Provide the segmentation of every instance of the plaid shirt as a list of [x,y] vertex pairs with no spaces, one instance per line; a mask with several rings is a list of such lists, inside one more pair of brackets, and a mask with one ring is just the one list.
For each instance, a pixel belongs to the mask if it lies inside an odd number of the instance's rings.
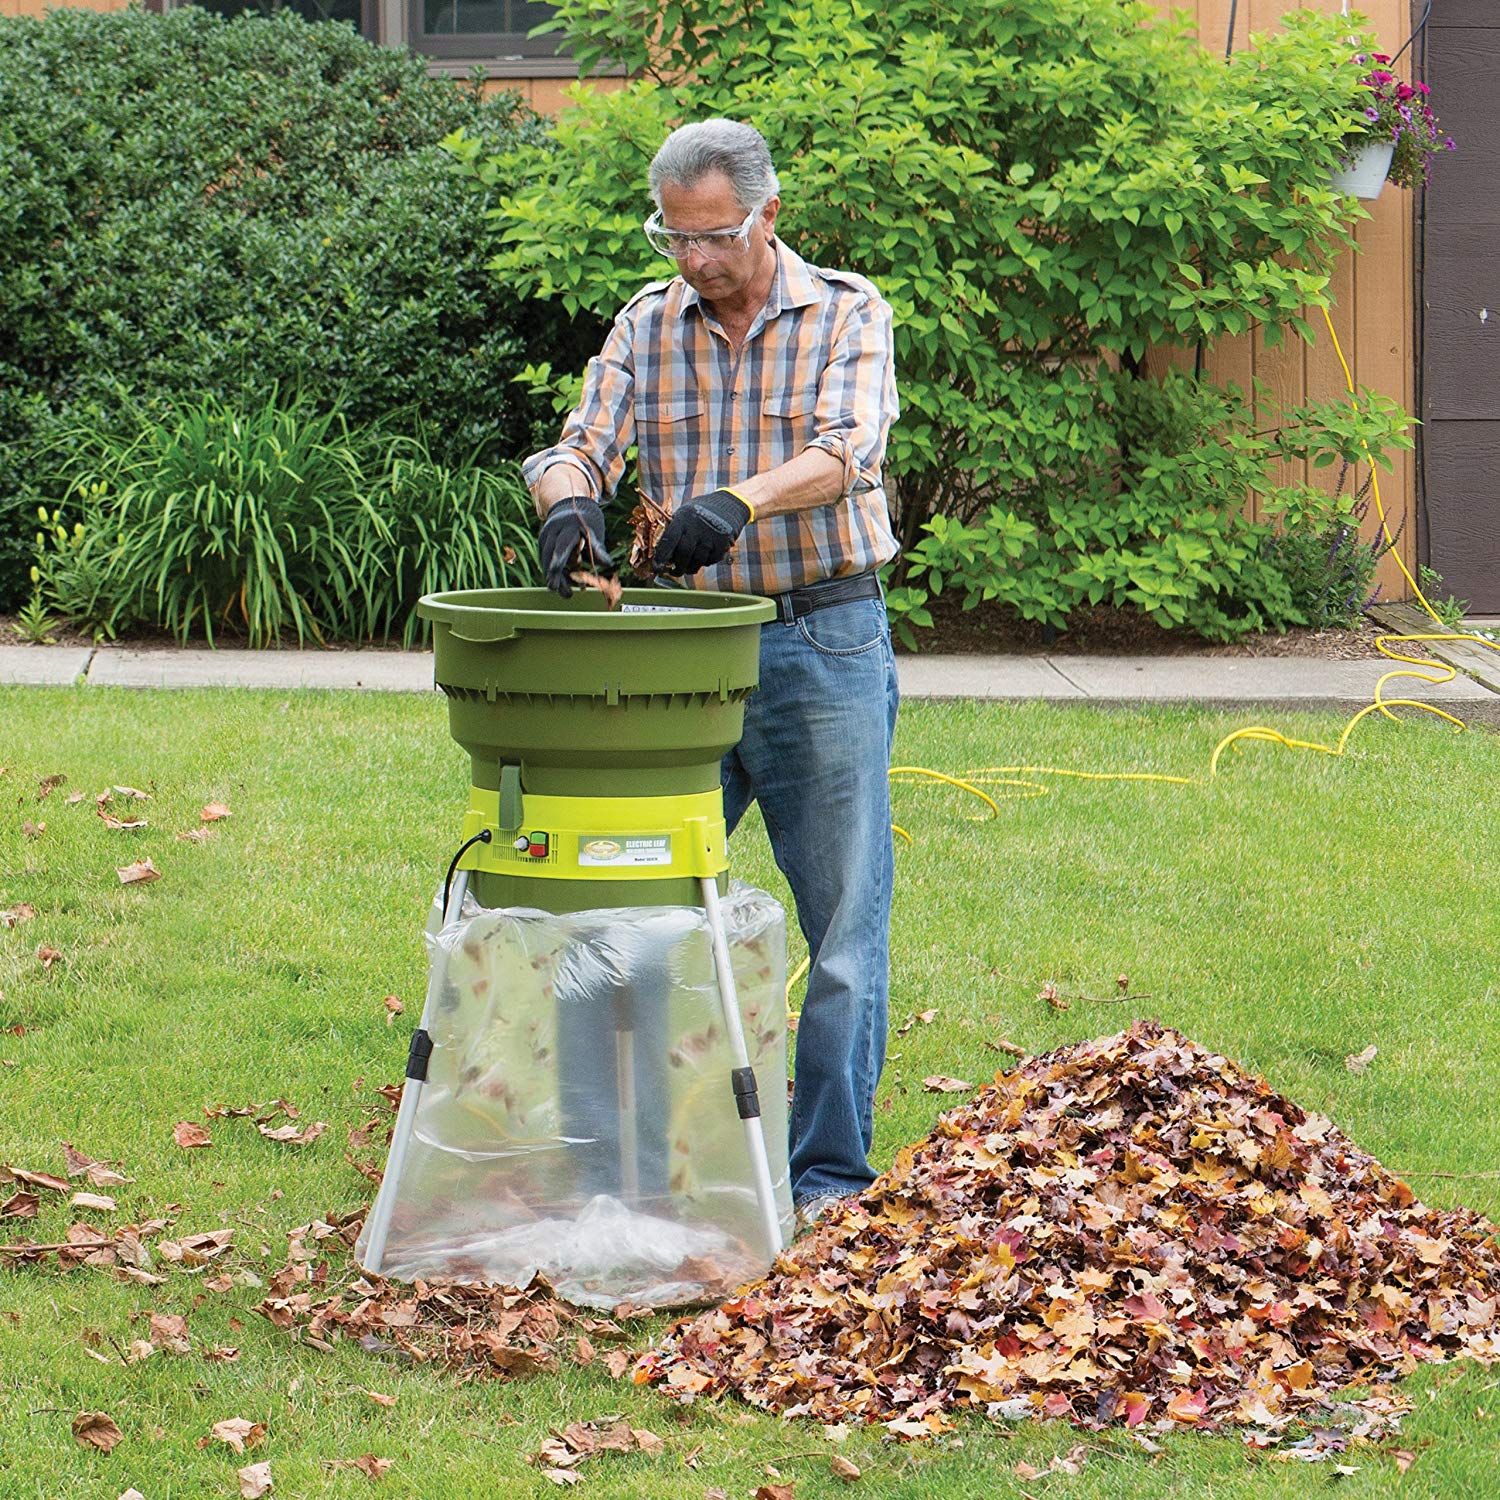
[[889,429],[898,414],[892,345],[892,311],[869,280],[854,274],[813,268],[777,239],[778,271],[766,304],[754,320],[737,355],[699,297],[680,277],[646,286],[619,314],[600,354],[588,363],[580,405],[568,417],[558,444],[525,460],[522,474],[533,490],[545,469],[563,463],[577,470],[580,484],[596,501],[617,488],[631,443],[638,445],[639,490],[668,512],[692,498],[780,466],[810,447],[838,457],[845,473],[841,498],[814,508],[760,517],[747,526],[727,560],[683,580],[693,587],[765,595],[878,567],[898,554],[880,471]]

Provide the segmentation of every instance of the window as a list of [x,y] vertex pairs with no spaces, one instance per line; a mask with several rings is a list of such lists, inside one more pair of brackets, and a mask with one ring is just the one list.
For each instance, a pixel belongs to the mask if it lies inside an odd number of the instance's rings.
[[520,62],[529,59],[555,59],[559,56],[561,39],[555,32],[533,38],[526,35],[532,28],[551,19],[556,7],[541,0],[405,0],[410,14],[410,45],[435,58],[486,59]]

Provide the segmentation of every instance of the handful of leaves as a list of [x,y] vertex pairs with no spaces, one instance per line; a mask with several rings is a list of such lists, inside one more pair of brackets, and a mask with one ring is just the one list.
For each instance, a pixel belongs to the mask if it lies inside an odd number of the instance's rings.
[[883,1423],[899,1437],[927,1437],[949,1426],[947,1412],[966,1405],[996,1415],[1065,1417],[1083,1427],[1251,1427],[1246,1441],[1266,1447],[1297,1422],[1365,1437],[1389,1427],[1411,1404],[1385,1384],[1339,1401],[1328,1394],[1357,1380],[1389,1381],[1430,1360],[1500,1357],[1500,1255],[1496,1227],[1466,1208],[1437,1213],[1321,1115],[1305,1111],[1235,1064],[1151,1020],[1118,1034],[1030,1059],[940,1118],[931,1137],[899,1152],[892,1169],[778,1258],[772,1273],[712,1311],[680,1324],[636,1365],[635,1377],[683,1398],[727,1389],[780,1414]]

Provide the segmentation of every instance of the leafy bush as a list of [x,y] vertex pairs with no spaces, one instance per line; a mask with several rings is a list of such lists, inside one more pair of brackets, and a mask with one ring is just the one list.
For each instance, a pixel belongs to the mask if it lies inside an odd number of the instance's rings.
[[462,83],[428,77],[421,59],[367,43],[342,24],[309,25],[289,11],[226,20],[191,7],[164,15],[57,10],[45,21],[0,19],[0,410],[0,609],[23,594],[36,506],[56,502],[60,432],[115,425],[132,406],[169,408],[209,391],[253,401],[274,384],[299,385],[352,424],[387,420],[397,407],[424,424],[435,463],[496,462],[529,450],[545,409],[510,378],[537,356],[576,358],[598,335],[592,319],[579,328],[557,306],[524,299],[482,271],[485,199],[457,177],[437,142],[460,125],[494,150],[519,142],[544,150],[545,128],[510,95],[484,100]]
[[[638,0],[563,0],[558,12],[580,66],[608,53],[642,75],[617,94],[577,91],[548,152],[524,145],[499,155],[461,138],[454,148],[485,186],[520,182],[502,201],[494,270],[508,285],[561,301],[566,309],[611,314],[645,279],[670,274],[641,236],[648,159],[673,125],[718,114],[748,120],[768,138],[783,184],[780,233],[813,262],[869,274],[893,305],[903,414],[891,437],[885,472],[906,560],[892,577],[906,605],[921,609],[919,578],[953,582],[949,548],[958,540],[963,586],[1061,626],[1085,602],[1130,602],[1160,621],[1223,637],[1296,618],[1259,530],[1239,515],[1250,490],[1275,494],[1267,465],[1281,450],[1253,436],[1252,394],[1147,377],[1147,348],[1262,330],[1267,344],[1309,333],[1303,307],[1327,301],[1329,265],[1360,209],[1325,185],[1364,99],[1343,18],[1301,13],[1227,65],[1136,0],[900,0],[871,10],[844,0],[706,0],[690,14],[670,3],[643,27]],[[1330,406],[1304,413],[1314,429],[1281,439],[1315,446],[1338,440],[1339,413]],[[1391,407],[1373,425],[1392,441],[1407,419]],[[997,513],[1022,553],[992,545]]]
[[69,527],[60,510],[43,510],[34,575],[39,604],[104,637],[146,625],[164,628],[180,641],[227,631],[261,647],[284,640],[398,638],[406,645],[426,633],[413,608],[422,593],[444,589],[527,584],[538,575],[529,498],[516,471],[450,467],[434,459],[423,440],[350,425],[341,412],[322,410],[304,397],[283,402],[274,389],[258,407],[240,411],[211,396],[161,422],[146,418],[130,433],[73,430],[66,507],[82,516]]

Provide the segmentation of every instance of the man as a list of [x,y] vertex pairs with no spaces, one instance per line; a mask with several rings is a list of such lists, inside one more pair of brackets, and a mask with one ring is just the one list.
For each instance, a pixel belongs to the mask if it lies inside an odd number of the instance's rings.
[[686,586],[769,596],[778,604],[778,618],[762,628],[759,689],[747,701],[744,738],[723,766],[726,820],[731,833],[752,800],[759,801],[777,863],[791,888],[812,961],[797,1036],[790,1142],[792,1195],[802,1225],[871,1181],[872,1106],[887,1043],[889,917],[894,866],[887,775],[898,700],[895,667],[877,569],[897,554],[880,472],[887,436],[897,412],[889,307],[867,279],[809,266],[774,235],[780,189],[766,142],[753,127],[711,119],[673,131],[650,164],[650,188],[658,209],[644,226],[652,245],[678,263],[679,277],[649,285],[620,312],[557,445],[527,459],[523,471],[542,513],[541,554],[550,587],[567,596],[573,568],[612,572],[599,502],[614,491],[635,442],[640,491],[671,514],[653,553],[656,569]]

